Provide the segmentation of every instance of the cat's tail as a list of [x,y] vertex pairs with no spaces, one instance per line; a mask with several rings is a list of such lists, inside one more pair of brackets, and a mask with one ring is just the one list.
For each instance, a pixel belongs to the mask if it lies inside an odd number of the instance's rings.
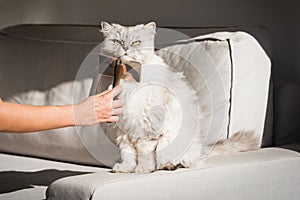
[[211,156],[224,155],[232,154],[240,152],[256,150],[260,148],[260,138],[256,136],[255,136],[253,131],[241,131],[234,134],[234,135],[227,139],[219,141],[215,144],[210,146],[214,147],[213,148],[211,152],[210,152],[208,156],[211,157]]

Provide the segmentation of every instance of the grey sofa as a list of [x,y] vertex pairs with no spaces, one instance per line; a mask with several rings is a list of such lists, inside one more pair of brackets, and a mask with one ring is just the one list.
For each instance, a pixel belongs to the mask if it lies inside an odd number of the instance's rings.
[[[88,199],[257,199],[299,199],[300,193],[300,158],[299,115],[300,86],[295,84],[271,82],[262,146],[260,150],[222,157],[216,157],[208,159],[204,166],[196,169],[179,169],[175,171],[159,171],[149,174],[113,174],[108,167],[99,167],[97,161],[80,141],[81,138],[77,138],[71,133],[73,129],[54,130],[42,133],[30,133],[26,135],[9,135],[4,133],[0,134],[0,199]],[[5,100],[14,100],[9,97],[32,90],[47,91],[62,83],[73,81],[85,56],[101,41],[97,26],[55,25],[21,25],[0,30],[0,96]],[[260,43],[269,56],[272,57],[271,47],[267,28],[262,27],[228,27],[224,28],[174,28],[188,35],[193,36],[223,30],[231,31],[243,30],[253,35]],[[71,144],[67,146],[61,145],[59,140],[69,140]],[[30,99],[23,99],[26,103],[30,103]]]

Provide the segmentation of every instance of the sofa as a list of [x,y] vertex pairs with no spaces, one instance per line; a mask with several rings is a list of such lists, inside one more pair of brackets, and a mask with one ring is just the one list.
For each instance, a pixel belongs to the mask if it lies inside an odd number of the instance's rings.
[[[274,82],[271,78],[268,85],[266,108],[264,114],[261,149],[224,156],[217,156],[209,158],[199,167],[190,169],[178,169],[174,171],[161,170],[148,174],[140,174],[112,173],[110,168],[119,156],[117,149],[105,148],[109,143],[103,138],[100,139],[92,134],[81,134],[80,131],[86,127],[71,127],[53,130],[23,134],[0,133],[0,199],[47,199],[52,200],[73,199],[93,200],[104,199],[299,199],[300,193],[300,147],[299,124],[300,112],[298,103],[300,99],[300,85],[293,83]],[[3,100],[21,103],[39,105],[75,103],[92,94],[89,89],[95,87],[95,78],[90,81],[84,81],[90,75],[82,71],[82,65],[91,66],[85,58],[92,52],[92,59],[97,63],[98,55],[92,51],[102,41],[98,26],[86,25],[32,25],[28,24],[9,27],[0,31],[0,95]],[[227,27],[195,28],[165,27],[191,37],[222,31],[232,32],[243,31],[253,36],[262,47],[268,57],[272,59],[272,51],[269,32],[267,28],[259,26],[249,27]],[[160,45],[167,46],[173,42],[182,39],[180,33],[177,38],[163,38],[168,41]],[[79,95],[74,98],[74,87]],[[101,152],[94,148],[102,145]],[[101,163],[97,158],[101,154]]]

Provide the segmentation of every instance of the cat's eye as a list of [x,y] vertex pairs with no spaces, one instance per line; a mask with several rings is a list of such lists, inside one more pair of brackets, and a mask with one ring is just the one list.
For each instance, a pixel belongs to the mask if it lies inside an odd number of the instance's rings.
[[141,42],[142,41],[138,40],[133,42],[132,41],[131,46],[135,47],[140,45]]
[[115,40],[112,40],[115,45],[121,46],[122,45],[122,41],[114,39]]

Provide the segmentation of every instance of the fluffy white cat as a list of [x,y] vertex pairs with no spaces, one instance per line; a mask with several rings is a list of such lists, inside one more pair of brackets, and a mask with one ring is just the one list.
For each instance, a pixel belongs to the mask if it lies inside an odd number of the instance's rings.
[[[200,154],[202,143],[202,137],[200,129],[196,129],[199,116],[192,116],[183,119],[182,110],[192,113],[193,109],[197,108],[197,100],[192,90],[189,90],[182,74],[173,71],[160,57],[155,54],[154,47],[154,42],[156,30],[156,24],[152,22],[129,27],[122,26],[118,24],[110,24],[102,21],[101,25],[104,38],[101,49],[102,53],[114,57],[120,58],[125,61],[134,61],[142,63],[142,68],[140,82],[135,82],[124,80],[120,83],[123,87],[123,91],[119,98],[126,98],[126,104],[124,108],[124,112],[117,123],[106,124],[102,125],[105,133],[114,136],[117,145],[119,146],[121,154],[121,163],[116,163],[113,167],[113,172],[129,172],[146,173],[161,169],[173,169],[179,166],[184,167],[191,167],[196,166],[199,161],[201,161]],[[214,147],[210,155],[221,155],[225,154],[251,150],[259,148],[259,140],[253,136],[251,132],[239,132],[227,140],[219,141]],[[192,139],[191,145],[183,151],[180,157],[161,152],[171,144],[178,136],[180,129],[182,123],[186,123],[195,128],[198,132]]]

